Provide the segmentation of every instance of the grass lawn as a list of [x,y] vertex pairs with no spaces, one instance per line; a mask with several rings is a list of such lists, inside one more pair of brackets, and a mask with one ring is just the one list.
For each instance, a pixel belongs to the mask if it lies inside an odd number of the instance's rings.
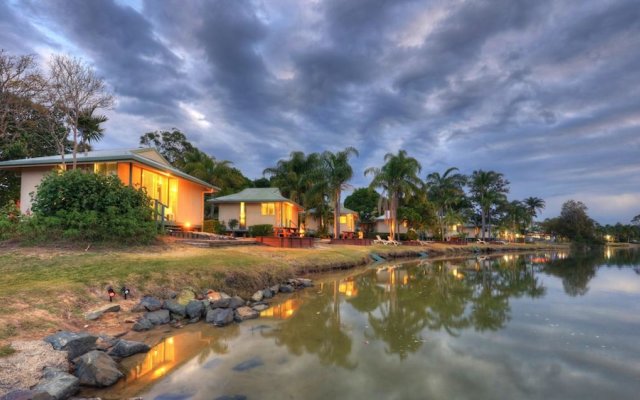
[[[85,323],[83,313],[106,301],[106,288],[112,286],[117,293],[123,285],[129,287],[136,298],[144,294],[160,294],[162,289],[180,289],[188,287],[198,290],[210,288],[244,296],[255,290],[306,272],[364,263],[372,252],[387,254],[429,250],[442,253],[469,251],[469,247],[434,244],[426,248],[411,247],[322,245],[312,249],[288,249],[253,246],[218,248],[196,248],[173,243],[160,245],[123,249],[70,249],[51,247],[22,247],[8,246],[0,247],[0,337],[0,347],[13,338],[40,337],[57,329],[82,329]],[[520,245],[524,251],[534,249],[532,245]]]

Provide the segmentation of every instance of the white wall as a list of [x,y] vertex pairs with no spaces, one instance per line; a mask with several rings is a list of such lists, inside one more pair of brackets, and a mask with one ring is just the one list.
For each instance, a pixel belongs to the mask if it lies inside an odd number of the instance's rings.
[[24,214],[31,211],[32,200],[30,194],[35,193],[38,186],[46,174],[54,169],[51,167],[43,167],[41,168],[30,168],[21,170],[21,181],[20,204],[20,211]]

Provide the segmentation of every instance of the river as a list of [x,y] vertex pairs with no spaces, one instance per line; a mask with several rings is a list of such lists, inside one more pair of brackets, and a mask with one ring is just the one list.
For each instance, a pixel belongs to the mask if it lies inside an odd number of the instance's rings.
[[282,295],[259,319],[218,329],[201,323],[173,331],[147,354],[132,357],[123,364],[128,377],[109,390],[92,393],[105,399],[136,397],[160,400],[197,399],[601,399],[637,399],[640,388],[640,252],[606,250],[572,254],[556,252],[469,257],[445,260],[420,259],[402,263],[374,265],[339,275],[317,277],[316,286],[286,297]]

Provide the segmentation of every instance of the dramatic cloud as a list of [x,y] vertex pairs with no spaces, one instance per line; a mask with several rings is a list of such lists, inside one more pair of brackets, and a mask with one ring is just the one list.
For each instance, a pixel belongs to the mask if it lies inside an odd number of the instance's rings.
[[108,81],[119,101],[109,115],[106,140],[99,147],[134,147],[143,131],[179,127],[200,147],[218,158],[231,160],[250,177],[258,177],[263,169],[297,149],[308,152],[356,146],[362,154],[356,161],[356,187],[369,183],[361,172],[368,166],[380,166],[385,153],[405,149],[423,164],[423,174],[457,165],[465,174],[477,169],[493,169],[504,173],[512,183],[511,198],[538,196],[549,201],[544,216],[556,216],[563,201],[572,198],[586,202],[593,216],[602,223],[627,222],[640,211],[640,10],[636,0],[588,1],[403,1],[399,0],[141,1],[15,1],[0,3],[0,47],[15,53],[35,52],[45,60],[50,53],[70,53],[88,59]]

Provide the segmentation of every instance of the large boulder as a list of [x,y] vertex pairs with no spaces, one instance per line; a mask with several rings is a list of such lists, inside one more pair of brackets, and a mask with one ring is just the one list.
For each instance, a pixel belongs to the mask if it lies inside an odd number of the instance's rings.
[[280,285],[279,289],[281,293],[291,293],[295,290],[293,286],[289,284],[282,284],[284,285]]
[[179,316],[180,318],[184,318],[186,315],[186,306],[181,304],[178,302],[174,300],[168,300],[164,302],[163,308],[167,310],[172,314]]
[[280,284],[276,284],[270,287],[268,288],[275,294],[277,294],[280,290]]
[[77,333],[65,331],[61,331],[57,333],[46,337],[44,340],[52,345],[55,350],[67,351],[69,361],[96,348],[96,343],[97,337],[88,333],[83,332]]
[[151,296],[146,296],[141,299],[138,305],[135,306],[131,311],[138,312],[142,312],[146,311],[149,312],[156,311],[162,309],[163,305],[163,301],[155,297]]
[[190,289],[182,289],[176,298],[177,303],[187,306],[188,302],[195,299],[196,295],[194,291]]
[[34,389],[34,391],[41,391],[46,392],[54,398],[58,400],[62,399],[66,399],[75,394],[79,389],[79,384],[80,382],[78,378],[64,371],[52,368],[46,368],[42,379]]
[[200,319],[202,315],[204,309],[204,305],[202,301],[196,300],[192,300],[186,305],[185,309],[187,317],[192,320],[195,319]]
[[110,350],[109,355],[113,357],[124,358],[140,353],[147,352],[151,349],[147,344],[141,342],[131,341],[120,339],[116,343]]
[[312,287],[313,285],[313,283],[311,279],[301,278],[296,278],[296,280],[298,284],[299,285],[306,288],[308,287]]
[[120,378],[124,377],[124,373],[120,372],[116,363],[110,356],[103,352],[94,350],[79,357],[73,360],[75,367],[75,374],[79,379],[81,385],[97,387],[107,387],[112,385],[117,382]]
[[146,331],[152,329],[154,325],[153,324],[149,319],[146,318],[142,318],[139,320],[134,324],[132,329],[137,332],[144,331]]
[[231,297],[226,296],[228,297],[222,297],[216,300],[209,300],[209,305],[211,309],[220,308],[228,308],[231,302]]
[[246,303],[246,301],[240,297],[239,296],[235,296],[230,299],[229,305],[228,307],[232,309],[236,309],[237,308],[245,305]]
[[149,312],[145,314],[145,318],[147,319],[154,325],[168,324],[170,321],[170,314],[169,310],[156,310],[158,311]]
[[104,314],[110,312],[119,312],[121,308],[120,305],[116,304],[108,304],[99,308],[86,313],[85,315],[85,319],[88,320],[95,320],[99,318]]
[[224,326],[229,324],[233,322],[234,318],[234,313],[232,309],[226,308],[216,308],[207,312],[206,318],[206,322],[211,323],[216,326]]
[[241,322],[250,319],[254,319],[259,317],[259,312],[256,311],[249,307],[245,306],[237,308],[234,312],[234,319],[239,322]]
[[274,296],[274,292],[269,288],[267,288],[262,291],[263,295],[263,299],[270,299]]

